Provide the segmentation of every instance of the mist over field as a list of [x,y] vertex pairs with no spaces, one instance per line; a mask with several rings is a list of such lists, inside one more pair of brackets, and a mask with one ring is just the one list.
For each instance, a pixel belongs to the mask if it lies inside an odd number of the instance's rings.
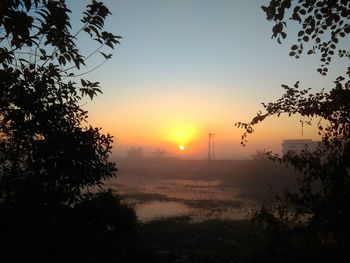
[[128,202],[134,205],[141,220],[151,220],[182,215],[192,216],[196,220],[204,220],[212,218],[243,219],[248,217],[250,209],[270,201],[274,195],[288,188],[294,191],[298,174],[292,169],[268,159],[263,152],[258,152],[249,159],[241,160],[182,160],[178,158],[120,158],[115,160],[118,165],[118,178],[107,181],[105,187],[111,188]]

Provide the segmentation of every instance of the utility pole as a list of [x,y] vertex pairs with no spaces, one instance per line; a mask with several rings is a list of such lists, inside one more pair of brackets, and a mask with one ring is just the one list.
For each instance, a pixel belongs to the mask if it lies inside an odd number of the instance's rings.
[[215,154],[214,149],[215,151],[214,145],[215,141],[214,138],[215,134],[213,133],[208,133],[209,138],[208,143],[208,160],[214,160]]

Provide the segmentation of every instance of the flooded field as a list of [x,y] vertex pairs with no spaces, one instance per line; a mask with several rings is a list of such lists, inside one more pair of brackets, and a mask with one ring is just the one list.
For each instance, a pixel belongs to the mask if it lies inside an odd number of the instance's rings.
[[159,178],[149,178],[127,175],[129,176],[122,176],[109,182],[107,186],[111,188],[122,196],[127,203],[135,207],[136,213],[140,220],[144,222],[162,218],[181,216],[188,216],[194,221],[201,221],[207,219],[244,219],[255,205],[253,201],[240,197],[240,192],[238,188],[224,186],[222,180],[218,180]]
[[181,216],[190,218],[190,220],[199,222],[209,219],[244,219],[256,208],[271,198],[273,192],[277,192],[288,187],[294,187],[296,176],[295,172],[264,158],[258,158],[254,160],[217,160],[213,161],[201,160],[184,160],[167,158],[159,159],[145,158],[137,160],[124,159],[117,161],[119,171],[117,178],[107,182],[106,187],[121,195],[125,202],[133,206],[140,220],[144,222],[148,222],[156,219]]

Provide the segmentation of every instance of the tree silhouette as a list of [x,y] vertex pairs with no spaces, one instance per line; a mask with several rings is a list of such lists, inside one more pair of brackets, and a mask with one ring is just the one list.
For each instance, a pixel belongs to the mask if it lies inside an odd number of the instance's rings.
[[154,158],[158,158],[157,159],[164,157],[165,153],[165,152],[164,150],[159,148],[160,149],[156,149],[153,153]]
[[[81,19],[82,27],[74,34],[71,29],[70,12],[64,1],[52,0],[5,0],[0,2],[0,189],[0,245],[3,259],[7,262],[27,262],[36,261],[65,262],[79,261],[96,262],[107,249],[116,249],[117,242],[126,242],[120,228],[125,226],[125,231],[131,233],[136,225],[136,218],[132,209],[122,205],[113,196],[111,192],[100,195],[86,194],[92,189],[102,185],[103,180],[115,176],[116,166],[107,160],[112,147],[112,136],[102,134],[99,129],[88,125],[86,111],[78,104],[85,95],[92,99],[101,91],[97,82],[79,78],[92,70],[83,71],[92,55],[101,55],[105,63],[113,55],[105,53],[105,49],[113,49],[121,37],[104,30],[104,22],[110,12],[102,2],[92,1],[86,8]],[[97,45],[95,50],[90,54],[82,54],[77,45],[79,36],[86,33]],[[86,207],[91,208],[90,215],[86,215]],[[96,253],[94,257],[84,256],[84,252],[90,255]],[[113,258],[119,257],[121,253],[116,253]],[[87,253],[86,249],[95,248]]]
[[126,153],[127,157],[133,159],[142,159],[143,157],[143,148],[141,147],[138,148],[132,147],[130,148],[126,151]]
[[[264,111],[259,111],[255,117],[248,123],[239,122],[235,125],[245,129],[241,142],[242,146],[247,143],[247,136],[253,132],[256,125],[271,116],[279,116],[283,114],[300,116],[302,124],[311,125],[313,118],[317,120],[318,133],[322,136],[322,141],[314,152],[305,151],[298,155],[288,155],[281,157],[270,153],[269,158],[293,167],[302,173],[298,183],[298,191],[292,192],[287,190],[276,198],[275,202],[271,208],[263,208],[255,214],[255,220],[263,224],[267,229],[274,247],[273,252],[277,256],[277,261],[288,262],[294,261],[300,257],[329,262],[345,257],[348,261],[350,257],[347,247],[349,243],[350,229],[350,91],[350,67],[345,74],[335,80],[335,86],[328,92],[322,91],[312,94],[310,89],[299,89],[299,80],[291,87],[287,85],[281,85],[285,92],[283,96],[275,102],[263,104]],[[288,18],[298,22],[300,27],[297,39],[297,43],[292,45],[290,55],[298,59],[306,48],[308,56],[320,52],[321,67],[316,70],[322,75],[326,75],[336,50],[339,56],[349,58],[349,51],[337,47],[342,43],[338,40],[345,37],[350,33],[350,2],[341,0],[310,0],[294,1],[288,0],[277,1],[272,0],[269,5],[262,7],[269,21],[273,21],[273,36],[279,43],[287,37],[286,29]]]

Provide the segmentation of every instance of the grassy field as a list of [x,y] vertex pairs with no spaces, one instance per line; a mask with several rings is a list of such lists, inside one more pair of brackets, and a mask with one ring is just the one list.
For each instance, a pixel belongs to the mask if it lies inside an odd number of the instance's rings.
[[261,262],[261,257],[264,253],[264,241],[262,233],[258,228],[247,221],[233,221],[211,220],[198,223],[191,222],[189,217],[177,217],[154,221],[142,225],[140,229],[141,238],[149,247],[151,251],[153,251],[156,262],[199,262],[203,263],[210,262]]

